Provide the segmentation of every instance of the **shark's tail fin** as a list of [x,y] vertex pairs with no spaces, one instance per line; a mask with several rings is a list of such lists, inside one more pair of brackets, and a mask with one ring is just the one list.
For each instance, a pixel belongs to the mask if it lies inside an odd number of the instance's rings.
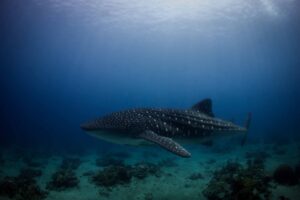
[[245,122],[245,127],[247,130],[247,131],[244,136],[241,142],[242,147],[245,143],[246,143],[248,135],[250,125],[252,117],[252,113],[250,112],[249,111],[247,118]]

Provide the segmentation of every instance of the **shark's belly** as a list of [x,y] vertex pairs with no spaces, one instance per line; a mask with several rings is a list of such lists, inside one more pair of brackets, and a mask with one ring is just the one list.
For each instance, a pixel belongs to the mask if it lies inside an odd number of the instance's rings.
[[134,137],[128,136],[128,134],[124,133],[114,133],[102,131],[89,131],[88,134],[102,140],[112,143],[126,145],[140,146],[141,145],[151,145],[151,143],[142,139]]

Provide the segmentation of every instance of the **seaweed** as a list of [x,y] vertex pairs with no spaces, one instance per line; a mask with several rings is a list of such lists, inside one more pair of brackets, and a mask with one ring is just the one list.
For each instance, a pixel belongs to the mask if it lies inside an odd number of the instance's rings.
[[41,175],[41,172],[37,170],[27,169],[21,171],[20,175],[16,177],[5,177],[0,183],[0,195],[2,196],[6,196],[10,198],[13,198],[21,200],[25,200],[29,199],[34,200],[41,200],[46,198],[48,194],[47,192],[42,190],[37,184],[35,178]]
[[214,176],[203,191],[203,195],[210,200],[218,200],[222,199],[227,200],[235,199],[252,200],[256,200],[269,199],[271,194],[270,189],[270,184],[271,178],[266,175],[263,166],[259,161],[259,163],[253,162],[248,162],[247,167],[244,167],[240,164],[236,162],[228,162],[223,168],[214,172]]

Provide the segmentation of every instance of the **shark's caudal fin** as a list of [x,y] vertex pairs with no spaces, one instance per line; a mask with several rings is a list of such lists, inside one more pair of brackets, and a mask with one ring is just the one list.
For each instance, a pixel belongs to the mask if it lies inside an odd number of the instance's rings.
[[252,117],[252,113],[250,112],[249,111],[247,118],[245,122],[245,127],[247,130],[247,131],[242,140],[241,143],[242,146],[246,143],[248,135],[250,125]]
[[190,108],[193,110],[199,111],[208,115],[209,116],[214,117],[214,115],[212,111],[212,100],[208,98],[206,99],[205,99],[197,103]]

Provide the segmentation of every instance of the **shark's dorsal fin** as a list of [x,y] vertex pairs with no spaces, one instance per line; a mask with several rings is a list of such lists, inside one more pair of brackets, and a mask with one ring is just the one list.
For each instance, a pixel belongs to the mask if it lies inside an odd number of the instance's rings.
[[214,115],[212,111],[212,100],[208,98],[206,99],[205,99],[199,102],[194,105],[193,105],[191,109],[194,110],[199,111],[203,113],[208,115],[209,116],[214,117]]
[[148,131],[145,131],[139,135],[142,138],[146,140],[157,144],[163,148],[173,153],[182,157],[190,157],[191,155],[190,153],[179,144],[174,141],[170,138],[158,135],[152,131],[146,130]]

